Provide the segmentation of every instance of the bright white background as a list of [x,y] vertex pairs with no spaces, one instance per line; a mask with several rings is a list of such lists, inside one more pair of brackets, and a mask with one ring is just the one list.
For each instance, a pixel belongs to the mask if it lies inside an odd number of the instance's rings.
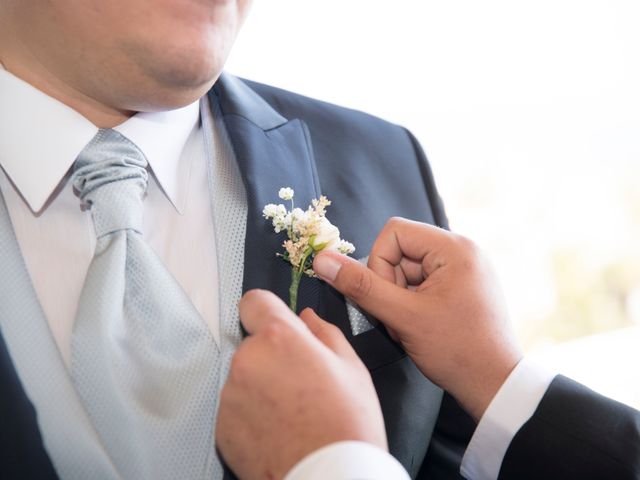
[[498,270],[517,331],[526,349],[540,361],[617,398],[640,408],[640,197],[640,3],[636,0],[539,0],[533,3],[515,0],[393,0],[257,0],[226,68],[235,74],[364,111],[403,125],[415,132],[429,156],[454,230],[474,238],[488,251]]

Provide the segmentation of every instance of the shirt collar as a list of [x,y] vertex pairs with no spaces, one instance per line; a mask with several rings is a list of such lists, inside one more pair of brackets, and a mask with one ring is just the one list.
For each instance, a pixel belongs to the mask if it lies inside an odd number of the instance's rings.
[[[8,72],[0,65],[0,164],[33,212],[40,212],[81,151],[97,132],[98,128],[76,111],[42,92]],[[167,112],[138,113],[115,128],[139,147],[147,159],[152,170],[161,187],[178,212],[182,212],[186,199],[186,189],[190,167],[183,162],[190,162],[190,157],[181,162],[181,154],[189,136],[198,125],[199,103],[195,102],[185,107]]]
[[199,124],[199,102],[197,101],[189,105],[172,111],[146,113],[141,111],[114,129],[132,141],[145,155],[157,180],[166,195],[179,213],[183,212],[187,197],[189,176],[191,169],[192,156],[182,157],[182,153],[190,135]]

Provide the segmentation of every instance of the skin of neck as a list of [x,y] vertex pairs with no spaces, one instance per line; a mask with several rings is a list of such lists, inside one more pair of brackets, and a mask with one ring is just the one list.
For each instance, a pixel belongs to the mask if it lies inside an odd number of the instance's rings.
[[2,54],[0,61],[7,71],[51,97],[70,107],[82,115],[99,128],[112,128],[122,123],[137,112],[114,108],[75,89],[62,81],[50,72],[34,58],[29,55],[22,57]]

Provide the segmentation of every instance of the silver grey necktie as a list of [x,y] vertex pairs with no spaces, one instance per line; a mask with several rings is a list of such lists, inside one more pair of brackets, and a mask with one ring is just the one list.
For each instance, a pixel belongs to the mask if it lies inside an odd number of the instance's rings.
[[147,162],[140,150],[125,137],[113,130],[102,129],[79,155],[72,178],[73,184],[85,206],[90,209],[97,238],[95,253],[87,275],[79,303],[72,340],[71,374],[76,388],[104,447],[122,477],[129,479],[200,479],[219,468],[214,460],[213,429],[219,371],[219,351],[209,330],[188,297],[142,237],[142,201],[147,185]]

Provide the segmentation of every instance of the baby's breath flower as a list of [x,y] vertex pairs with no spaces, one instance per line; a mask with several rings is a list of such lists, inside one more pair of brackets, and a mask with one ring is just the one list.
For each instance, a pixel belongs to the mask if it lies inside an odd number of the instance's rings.
[[306,220],[307,216],[307,212],[299,208],[294,208],[291,213],[294,220],[295,221],[302,221]]
[[292,200],[294,196],[294,191],[292,188],[288,187],[284,187],[280,189],[278,194],[280,199],[287,200]]
[[282,231],[288,230],[291,225],[291,213],[287,213],[283,215],[276,215],[273,219],[272,224],[276,233],[280,233]]
[[299,241],[305,242],[314,231],[313,220],[309,217],[308,212],[296,207],[291,213],[292,217],[292,222],[291,226],[292,230],[292,234],[295,239]]
[[337,247],[337,251],[342,254],[351,254],[355,252],[355,246],[351,243],[347,241],[341,239]]
[[275,254],[292,265],[292,282],[290,288],[290,307],[295,313],[296,309],[299,283],[303,275],[316,277],[315,273],[312,268],[313,259],[316,253],[322,250],[331,250],[346,254],[352,253],[356,250],[352,243],[340,239],[340,230],[326,218],[326,208],[332,203],[324,196],[313,200],[311,205],[306,211],[300,208],[295,208],[293,203],[294,191],[288,187],[284,187],[279,190],[278,195],[282,200],[291,201],[291,212],[283,204],[267,204],[263,210],[263,215],[267,220],[271,220],[275,232],[279,233],[283,231],[287,232],[287,240],[283,243],[284,253]]
[[285,206],[281,204],[279,205],[269,204],[264,207],[263,211],[263,215],[266,219],[270,219],[279,216],[284,216],[287,212]]

